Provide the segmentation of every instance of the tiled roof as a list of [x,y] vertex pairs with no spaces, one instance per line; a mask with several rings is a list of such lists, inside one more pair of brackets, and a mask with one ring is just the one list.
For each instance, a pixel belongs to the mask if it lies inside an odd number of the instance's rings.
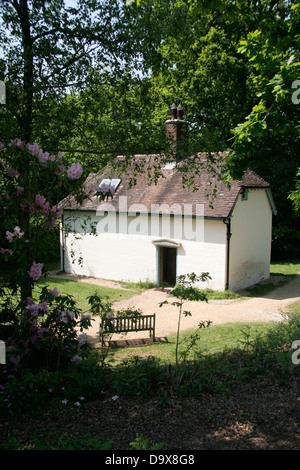
[[[156,184],[149,184],[149,180],[146,172],[141,173],[136,176],[136,185],[129,187],[130,176],[125,172],[121,177],[121,182],[113,198],[107,202],[100,202],[95,195],[95,182],[100,183],[102,179],[116,176],[110,175],[108,170],[96,175],[90,175],[85,182],[85,188],[90,196],[79,207],[74,198],[66,198],[62,203],[62,207],[66,210],[95,211],[112,210],[119,212],[127,211],[136,212],[155,212],[155,205],[160,205],[160,213],[169,213],[168,207],[179,210],[183,214],[185,210],[191,210],[191,215],[201,214],[209,218],[225,218],[229,216],[233,208],[239,193],[242,187],[251,188],[267,188],[271,186],[250,169],[246,171],[241,181],[231,181],[229,186],[203,168],[194,178],[194,183],[199,189],[194,191],[183,186],[182,173],[176,168],[162,170],[163,177],[159,178]],[[151,157],[147,158],[147,169],[151,168]],[[204,209],[204,214],[200,211]]]

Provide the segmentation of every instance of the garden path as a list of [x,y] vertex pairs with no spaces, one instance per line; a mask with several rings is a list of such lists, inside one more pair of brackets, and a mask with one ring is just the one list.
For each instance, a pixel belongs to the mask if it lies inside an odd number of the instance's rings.
[[[201,321],[211,320],[212,325],[237,322],[257,322],[280,321],[284,319],[285,313],[293,302],[300,301],[300,273],[282,286],[277,287],[268,294],[258,297],[242,297],[238,299],[210,300],[206,302],[184,302],[184,309],[191,312],[191,316],[182,316],[180,330],[196,329]],[[162,339],[176,332],[178,323],[178,307],[170,305],[176,298],[170,296],[169,289],[152,288],[130,298],[113,303],[113,311],[130,308],[140,309],[143,314],[156,314],[156,338]],[[136,342],[138,340],[149,341],[149,332],[135,332],[124,335],[114,335],[112,339],[116,341]],[[76,279],[85,282],[112,287],[122,287],[116,282],[101,279],[77,277]],[[88,331],[89,341],[93,344],[99,343],[99,319],[95,318],[93,325]],[[275,283],[281,280],[278,276],[270,277]],[[159,303],[168,300],[169,304],[159,307]],[[242,291],[242,296],[247,293]]]

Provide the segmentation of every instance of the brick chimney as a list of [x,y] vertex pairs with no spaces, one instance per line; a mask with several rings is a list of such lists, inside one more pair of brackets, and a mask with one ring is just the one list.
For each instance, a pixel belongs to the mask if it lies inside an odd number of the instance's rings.
[[183,108],[181,104],[177,107],[174,103],[171,107],[171,119],[166,120],[166,132],[167,140],[170,142],[173,152],[177,154],[180,148],[183,144],[183,142],[187,137],[187,122],[183,118]]

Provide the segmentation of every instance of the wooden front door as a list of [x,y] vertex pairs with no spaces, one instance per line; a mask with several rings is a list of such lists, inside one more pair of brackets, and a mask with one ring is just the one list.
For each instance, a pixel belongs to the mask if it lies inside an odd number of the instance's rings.
[[159,249],[159,284],[162,285],[163,283],[170,286],[175,286],[176,282],[176,268],[177,248],[163,247],[162,245]]

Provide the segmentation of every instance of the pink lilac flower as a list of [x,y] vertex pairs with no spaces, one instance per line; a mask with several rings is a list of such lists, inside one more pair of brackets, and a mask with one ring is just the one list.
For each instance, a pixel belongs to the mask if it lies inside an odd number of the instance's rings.
[[45,311],[44,312],[48,310],[48,306],[46,301],[44,301],[40,303],[39,306],[39,310]]
[[20,231],[20,227],[16,226],[13,233],[8,231],[6,231],[6,238],[10,243],[12,242],[14,238],[21,238],[24,234],[25,233]]
[[81,163],[75,163],[70,166],[67,171],[67,176],[71,179],[78,179],[81,177],[83,170],[80,164]]
[[38,315],[39,307],[31,297],[27,297],[27,306],[24,308],[29,311],[30,311],[33,317],[37,316]]
[[82,361],[82,357],[78,355],[75,355],[71,360],[71,362],[78,362]]
[[47,291],[54,296],[52,297],[57,297],[59,293],[56,287],[52,290],[50,289]]
[[31,154],[37,157],[41,165],[44,166],[48,159],[49,155],[46,151],[45,154],[43,151],[36,142],[33,144],[27,144],[27,148]]
[[73,320],[75,316],[74,312],[73,312],[69,310],[67,312],[67,316],[71,319]]
[[36,213],[36,209],[34,204],[32,203],[30,203],[29,206],[29,211],[30,215],[34,216]]
[[41,275],[42,271],[43,265],[42,263],[37,263],[34,261],[31,267],[29,272],[29,276],[34,280],[38,280]]
[[18,367],[19,364],[21,359],[20,355],[18,355],[15,357],[11,356],[10,359],[10,361],[15,365],[13,366]]
[[25,350],[26,355],[29,351],[29,344],[30,342],[28,338],[27,340],[23,341],[23,345]]
[[68,323],[68,318],[66,316],[66,312],[62,311],[64,312],[61,312],[60,320],[65,323]]
[[14,229],[14,234],[17,238],[21,238],[24,234],[24,232],[19,231],[21,230],[20,227],[16,226]]
[[36,319],[32,319],[31,321],[31,325],[30,330],[31,332],[35,332],[38,327]]
[[11,177],[14,177],[18,175],[19,174],[17,170],[16,170],[11,167],[10,166],[7,170],[7,175]]
[[45,164],[48,160],[49,158],[49,154],[48,152],[44,152],[44,154],[41,150],[39,154],[38,155],[39,164],[40,162],[41,166],[45,166]]
[[46,202],[42,208],[43,215],[46,215],[44,216],[48,215],[50,207],[50,206],[49,202]]
[[46,201],[45,197],[40,195],[41,194],[37,194],[35,200],[35,201],[38,206],[43,207]]
[[32,155],[37,156],[38,156],[41,151],[37,143],[36,142],[33,144],[27,144],[27,148]]
[[91,315],[89,314],[81,314],[81,320],[87,319],[91,319]]
[[38,338],[39,337],[41,337],[45,334],[43,333],[47,333],[49,330],[49,328],[43,327],[41,328],[37,331]]
[[59,209],[55,206],[51,208],[51,211],[56,218],[60,218],[62,214],[63,211],[60,209]]
[[3,256],[5,253],[8,253],[11,257],[13,253],[13,250],[9,249],[0,248],[0,252]]
[[11,140],[10,144],[7,145],[12,146],[19,146],[19,148],[22,144],[23,143],[21,139],[20,138],[16,138],[16,139]]
[[0,144],[0,149],[3,149],[5,146],[1,141]]
[[6,231],[6,239],[11,243],[13,241],[14,235],[12,232]]
[[47,221],[47,225],[50,227],[55,227],[57,224],[57,220],[52,218]]
[[87,335],[84,333],[83,333],[79,335],[77,339],[78,339],[79,347],[81,347],[84,343],[85,345],[85,343],[87,339]]
[[58,168],[55,168],[54,173],[54,174],[59,175],[61,175],[64,171],[64,165],[61,164],[56,167]]
[[21,194],[24,190],[24,187],[18,186],[17,189],[17,195]]

